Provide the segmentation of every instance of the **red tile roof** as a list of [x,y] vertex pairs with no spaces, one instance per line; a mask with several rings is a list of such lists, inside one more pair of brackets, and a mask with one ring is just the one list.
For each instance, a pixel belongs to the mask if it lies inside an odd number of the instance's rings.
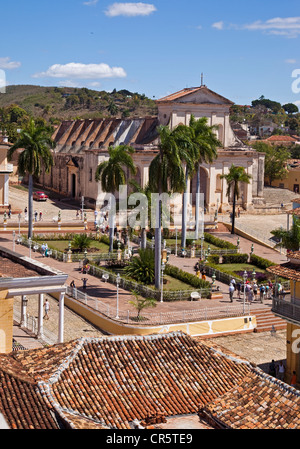
[[[72,342],[34,351],[26,351],[8,356],[0,356],[0,374],[3,378],[4,398],[0,399],[0,409],[11,428],[38,428],[42,425],[54,428],[59,424],[71,428],[109,428],[132,429],[136,420],[145,426],[166,422],[167,417],[195,415],[199,412],[212,419],[214,428],[220,420],[223,427],[251,428],[254,422],[257,427],[271,426],[271,415],[277,428],[284,428],[286,421],[290,426],[300,427],[300,414],[299,393],[293,388],[269,376],[264,376],[261,370],[238,357],[179,332],[169,334],[142,336],[120,336],[82,339]],[[11,387],[14,379],[26,386],[21,396],[14,394],[16,390]],[[60,419],[50,421],[53,412]],[[43,417],[38,422],[36,416],[42,413]],[[263,413],[265,404],[270,410]],[[18,414],[19,419],[14,418],[13,413]],[[26,413],[25,422],[20,421]],[[199,419],[199,427],[204,424]],[[290,407],[294,400],[294,409]]]
[[294,137],[285,135],[273,135],[268,138],[264,140],[267,141],[273,141],[290,142],[295,142],[300,139],[298,139]]

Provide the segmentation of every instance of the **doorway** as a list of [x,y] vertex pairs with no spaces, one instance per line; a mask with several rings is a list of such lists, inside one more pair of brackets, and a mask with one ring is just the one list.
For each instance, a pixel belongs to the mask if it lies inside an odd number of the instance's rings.
[[71,192],[72,198],[75,198],[76,196],[76,174],[72,174],[71,177]]

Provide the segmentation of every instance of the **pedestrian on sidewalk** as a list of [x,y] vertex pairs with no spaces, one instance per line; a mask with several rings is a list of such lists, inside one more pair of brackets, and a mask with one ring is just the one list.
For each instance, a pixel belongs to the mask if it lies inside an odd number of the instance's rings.
[[39,216],[39,221],[42,221],[42,211],[40,211]]
[[229,288],[229,293],[230,301],[233,302],[233,295],[235,290],[233,285],[231,282]]
[[277,371],[277,377],[278,379],[283,381],[284,379],[285,368],[282,361],[280,361]]
[[293,371],[292,377],[291,380],[291,386],[296,387],[297,382],[296,371]]
[[251,286],[250,289],[248,293],[248,300],[250,304],[253,302],[254,296],[253,289]]
[[83,289],[86,289],[87,285],[86,286],[88,279],[89,278],[82,278],[83,285]]
[[265,286],[263,285],[261,285],[260,290],[260,302],[263,303],[265,295]]
[[50,306],[48,299],[47,298],[44,304],[45,312],[44,319],[49,320],[49,316]]
[[272,359],[271,363],[269,365],[269,374],[274,377],[276,377],[276,368],[275,361]]
[[75,292],[76,286],[74,280],[72,280],[70,284],[70,287],[72,288],[72,292],[73,298],[75,296]]
[[237,293],[238,295],[238,299],[242,298],[241,297],[241,290],[242,286],[241,282],[237,282],[236,287]]

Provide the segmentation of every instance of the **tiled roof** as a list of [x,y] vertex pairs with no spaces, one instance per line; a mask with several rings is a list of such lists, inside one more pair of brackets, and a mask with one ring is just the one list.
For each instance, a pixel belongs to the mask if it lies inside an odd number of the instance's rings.
[[211,424],[214,423],[216,427],[236,429],[295,429],[300,427],[300,417],[299,413],[300,405],[300,393],[295,389],[275,378],[256,370],[246,376],[242,382],[227,393],[201,408],[199,415],[203,418],[208,419]]
[[[27,408],[26,413],[35,414],[42,409],[47,417],[52,413],[59,417],[58,422],[69,428],[106,428],[131,429],[136,421],[147,427],[156,423],[165,423],[167,417],[196,416],[200,409],[212,418],[216,412],[225,427],[250,428],[255,421],[263,427],[265,419],[262,410],[265,403],[271,405],[273,420],[277,427],[284,427],[282,420],[286,412],[290,414],[288,422],[300,427],[298,398],[296,390],[283,383],[278,385],[277,380],[263,375],[261,371],[248,362],[230,353],[225,354],[216,347],[205,343],[180,332],[166,334],[145,336],[120,336],[80,339],[69,343],[57,345],[47,348],[0,357],[0,375],[5,371],[6,361],[10,360],[11,372],[4,385],[11,385],[11,378],[17,378],[24,384],[31,386],[32,401],[38,401],[35,411],[32,407]],[[26,409],[20,398],[10,399],[14,393],[8,387],[5,397],[8,402],[8,408],[0,400],[0,410],[11,427],[22,428],[21,423],[14,420],[10,414],[14,408],[18,408],[20,416]],[[261,408],[255,405],[256,397],[260,402]],[[22,400],[30,393],[25,390]],[[294,397],[294,409],[290,406]],[[199,427],[203,426],[203,421],[199,420]],[[43,410],[46,403],[49,410]],[[56,422],[50,423],[55,428]],[[34,422],[33,427],[40,425]]]
[[156,100],[157,103],[164,102],[168,102],[175,101],[186,96],[202,90],[215,96],[222,100],[222,102],[228,104],[233,105],[234,103],[226,98],[209,89],[204,85],[200,85],[202,86],[186,88]]
[[274,274],[282,277],[288,279],[298,281],[300,280],[300,264],[294,264],[290,262],[289,262],[279,265],[275,265],[268,268],[267,267],[267,271]]
[[15,361],[12,357],[1,355],[0,358],[0,411],[3,415],[8,425],[12,429],[55,429],[60,428],[55,418],[51,407],[46,398],[41,393],[34,379],[28,374],[24,368]]
[[299,139],[295,139],[297,138],[291,136],[277,135],[273,135],[268,138],[264,140],[269,141],[274,141],[291,142],[295,142]]

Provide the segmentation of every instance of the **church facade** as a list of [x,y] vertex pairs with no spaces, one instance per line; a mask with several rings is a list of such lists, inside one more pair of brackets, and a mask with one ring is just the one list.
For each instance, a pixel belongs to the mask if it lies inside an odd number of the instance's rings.
[[[232,102],[202,85],[194,88],[187,88],[173,94],[157,100],[158,112],[158,117],[131,118],[121,119],[114,118],[86,120],[63,121],[52,136],[56,143],[56,148],[54,152],[54,166],[49,174],[42,173],[39,179],[41,185],[75,199],[85,198],[85,204],[94,208],[99,208],[103,203],[101,185],[95,181],[95,170],[101,162],[108,159],[108,147],[124,144],[132,146],[135,150],[133,158],[137,171],[135,178],[143,188],[147,183],[149,179],[149,166],[153,158],[157,154],[159,141],[157,130],[158,125],[166,125],[173,128],[182,123],[188,125],[192,114],[197,119],[201,117],[207,117],[208,125],[217,127],[217,136],[222,145],[218,150],[218,158],[211,164],[202,164],[200,172],[201,186],[201,192],[204,196],[205,207],[209,212],[230,210],[231,200],[226,195],[227,189],[226,180],[220,176],[227,174],[232,164],[244,167],[246,171],[251,177],[251,184],[243,184],[240,189],[241,193],[238,203],[247,211],[263,201],[264,171],[264,155],[245,145],[237,138],[231,127],[229,119],[229,112]],[[192,202],[195,203],[196,175],[189,182],[188,191],[192,193]]]

